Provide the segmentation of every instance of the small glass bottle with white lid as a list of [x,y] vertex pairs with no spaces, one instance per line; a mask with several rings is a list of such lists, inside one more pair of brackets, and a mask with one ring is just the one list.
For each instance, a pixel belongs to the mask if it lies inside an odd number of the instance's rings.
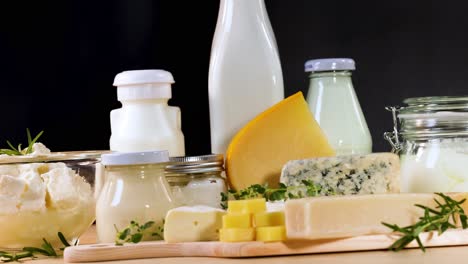
[[[102,163],[105,167],[105,182],[99,195],[96,206],[96,225],[98,241],[102,243],[110,243],[115,241],[116,237],[116,229],[123,230],[133,221],[144,224],[150,221],[154,221],[152,228],[145,233],[143,239],[154,240],[162,240],[162,234],[157,233],[163,226],[163,222],[167,212],[178,205],[173,197],[168,184],[165,178],[164,170],[169,161],[169,155],[167,151],[152,151],[148,152],[111,153],[102,155]],[[159,236],[152,236],[153,232],[159,234]]]
[[170,162],[166,168],[166,177],[171,187],[172,193],[179,203],[186,205],[205,205],[217,208],[221,208],[221,192],[226,192],[227,188],[225,180],[222,176],[224,160],[223,155],[212,154],[210,155],[183,157],[171,157]]
[[330,144],[334,149],[338,155],[355,154],[368,154],[372,152],[372,139],[360,105],[353,86],[351,76],[355,66],[354,60],[347,58],[330,58],[328,59],[317,59],[307,61],[305,65],[305,71],[310,73],[309,90],[307,96],[307,100],[309,107],[315,118],[324,132]]

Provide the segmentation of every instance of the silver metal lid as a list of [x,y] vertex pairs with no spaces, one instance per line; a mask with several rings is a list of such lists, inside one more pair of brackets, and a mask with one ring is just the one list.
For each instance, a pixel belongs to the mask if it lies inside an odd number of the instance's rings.
[[421,97],[407,98],[402,102],[408,105],[399,108],[399,114],[424,113],[433,113],[442,111],[463,112],[468,112],[468,96],[437,96],[433,97]]
[[392,112],[393,116],[394,127],[392,132],[385,132],[384,137],[392,146],[394,151],[397,152],[402,148],[400,141],[400,135],[403,139],[426,140],[445,137],[464,137],[468,136],[468,96],[440,96],[436,97],[421,97],[409,98],[402,101],[408,106],[398,107],[387,107],[386,109]]
[[305,72],[319,72],[328,71],[355,70],[355,63],[353,59],[349,58],[326,58],[324,59],[318,59],[310,60],[305,63]]
[[175,157],[170,157],[170,163],[166,167],[165,171],[169,174],[180,174],[199,173],[218,172],[222,172],[224,169],[224,159],[223,155],[219,154],[212,154],[208,155],[197,156]]

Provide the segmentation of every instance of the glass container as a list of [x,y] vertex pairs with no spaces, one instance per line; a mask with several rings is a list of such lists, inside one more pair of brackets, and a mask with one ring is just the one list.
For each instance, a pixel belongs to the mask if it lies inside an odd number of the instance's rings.
[[49,154],[37,156],[0,156],[0,228],[2,228],[2,235],[0,239],[0,248],[6,251],[22,250],[23,247],[41,247],[44,238],[55,248],[64,247],[57,234],[61,232],[71,245],[91,226],[95,219],[95,200],[93,194],[95,167],[100,161],[101,151],[73,151],[71,152],[53,152]]
[[115,153],[102,155],[102,163],[105,167],[105,182],[99,195],[96,207],[96,225],[98,242],[111,243],[116,240],[116,230],[122,230],[129,226],[132,220],[142,225],[150,221],[154,222],[153,226],[145,231],[143,238],[145,240],[159,240],[163,239],[162,229],[164,224],[164,218],[168,210],[177,206],[170,191],[170,188],[164,176],[164,169],[169,160],[167,151],[157,151],[153,152],[149,152]]
[[171,186],[172,192],[178,201],[184,205],[205,205],[218,208],[221,208],[221,192],[227,192],[225,180],[222,176],[224,159],[222,155],[214,155],[195,156],[189,157],[174,157],[170,158],[170,163],[166,168],[166,176],[167,180]]
[[305,71],[310,73],[309,90],[307,96],[307,100],[309,107],[315,118],[324,132],[330,144],[338,155],[359,154],[368,154],[372,152],[372,138],[354,88],[352,81],[352,71],[356,69],[354,60],[347,58],[330,58],[328,59],[317,59],[307,61],[305,65]]
[[465,166],[468,162],[468,97],[454,96],[442,96],[440,97],[427,97],[409,98],[402,101],[407,105],[402,107],[388,107],[387,110],[392,111],[394,123],[394,130],[383,135],[391,144],[393,151],[400,154],[401,162],[401,192],[468,192],[468,171]]

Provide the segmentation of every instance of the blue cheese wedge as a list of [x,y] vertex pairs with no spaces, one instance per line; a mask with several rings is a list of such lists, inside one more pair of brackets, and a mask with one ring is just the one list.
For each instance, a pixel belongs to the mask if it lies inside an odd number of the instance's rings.
[[395,154],[391,153],[375,153],[366,155],[350,155],[299,160],[290,161],[283,167],[280,182],[290,186],[297,186],[301,185],[303,180],[308,180],[313,182],[321,187],[320,195],[328,195],[332,194],[343,195],[370,194],[397,193],[401,190],[399,181],[400,169],[399,157]]

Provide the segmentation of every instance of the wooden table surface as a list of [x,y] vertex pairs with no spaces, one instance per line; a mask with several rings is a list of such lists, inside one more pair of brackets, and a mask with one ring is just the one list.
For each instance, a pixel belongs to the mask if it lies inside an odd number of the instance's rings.
[[[212,264],[241,264],[250,263],[254,260],[256,264],[275,264],[292,263],[297,264],[348,263],[360,263],[364,264],[371,263],[385,264],[398,263],[422,263],[427,264],[434,263],[460,263],[468,260],[468,246],[453,247],[428,248],[425,254],[420,249],[410,249],[399,252],[381,251],[373,251],[346,253],[315,254],[305,255],[277,257],[268,257],[233,259],[197,257],[173,258],[142,259],[106,262],[93,262],[91,263],[114,264],[150,264],[154,263],[161,264],[199,264],[203,263]],[[21,262],[31,264],[60,264],[64,263],[63,258],[45,258]],[[96,238],[94,226],[81,237],[81,244],[87,244],[94,243]]]

